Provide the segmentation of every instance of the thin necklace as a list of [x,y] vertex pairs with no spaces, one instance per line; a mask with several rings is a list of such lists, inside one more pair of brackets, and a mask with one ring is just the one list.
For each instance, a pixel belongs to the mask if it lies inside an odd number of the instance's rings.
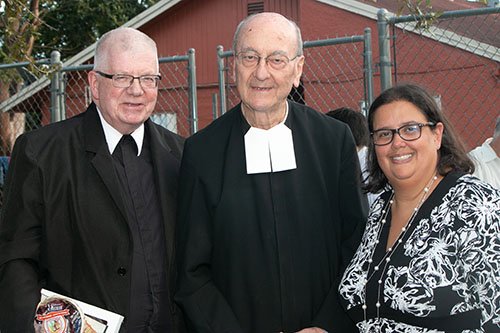
[[[382,265],[383,265],[380,277],[378,281],[377,300],[375,305],[377,313],[377,321],[380,317],[380,309],[381,305],[380,300],[380,296],[382,283],[382,279],[393,254],[400,244],[402,244],[405,236],[417,214],[420,208],[426,199],[435,180],[437,180],[437,172],[435,172],[428,185],[424,188],[422,197],[417,206],[413,210],[413,212],[405,226],[401,228],[401,232],[393,245],[389,247],[378,264],[373,267],[373,272],[369,275],[365,281],[364,290],[364,295],[365,299],[362,307],[364,315],[364,322],[367,322],[366,308],[367,310],[366,297],[366,292],[367,284],[377,271],[379,271]],[[382,224],[378,231],[377,238],[375,242],[376,244],[373,250],[371,258],[368,259],[368,263],[367,274],[370,270],[370,268],[373,263],[373,257],[376,249],[379,244],[383,226],[386,222],[387,216],[392,206],[394,199],[394,191],[392,191],[391,195],[381,213],[380,223]]]

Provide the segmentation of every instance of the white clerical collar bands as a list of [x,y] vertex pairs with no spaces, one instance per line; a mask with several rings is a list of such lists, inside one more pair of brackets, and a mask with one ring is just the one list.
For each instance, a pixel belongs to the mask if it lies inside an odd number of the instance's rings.
[[251,127],[244,136],[245,146],[245,151],[247,174],[251,174],[277,172],[296,169],[296,162],[293,143],[292,132],[284,123],[288,115],[288,103],[287,105],[286,114],[283,122],[267,130]]

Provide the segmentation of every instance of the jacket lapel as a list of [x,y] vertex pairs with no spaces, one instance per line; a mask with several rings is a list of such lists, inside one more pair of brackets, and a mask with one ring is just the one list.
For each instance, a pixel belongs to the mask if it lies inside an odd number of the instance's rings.
[[85,115],[84,122],[84,138],[86,151],[92,164],[99,175],[102,181],[105,185],[114,201],[121,211],[124,218],[127,219],[124,206],[116,173],[113,165],[113,161],[107,145],[99,116],[94,103],[92,103],[89,107]]
[[156,127],[151,120],[147,120],[145,124],[146,128],[146,133],[150,135],[151,152],[152,154],[155,181],[161,207],[165,234],[167,253],[169,259],[168,263],[173,263],[175,226],[176,212],[176,200],[178,171],[180,162],[171,154],[172,148],[167,144],[167,139]]

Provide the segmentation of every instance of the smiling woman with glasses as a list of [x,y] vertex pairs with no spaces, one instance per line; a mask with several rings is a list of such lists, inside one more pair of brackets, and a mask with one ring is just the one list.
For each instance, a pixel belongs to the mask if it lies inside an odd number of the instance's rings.
[[386,145],[392,142],[396,132],[404,141],[413,141],[419,139],[421,136],[422,131],[422,127],[427,126],[435,126],[436,124],[432,122],[428,122],[424,123],[410,124],[404,125],[396,129],[388,129],[384,128],[371,132],[371,137],[374,144],[379,146]]
[[344,273],[339,289],[341,301],[350,317],[355,321],[360,332],[489,332],[500,331],[500,237],[500,191],[470,175],[475,169],[460,140],[454,133],[451,125],[430,94],[420,86],[403,85],[388,89],[375,99],[369,110],[368,120],[372,143],[369,148],[369,177],[365,189],[374,193],[384,191],[371,206],[363,238],[356,253]]

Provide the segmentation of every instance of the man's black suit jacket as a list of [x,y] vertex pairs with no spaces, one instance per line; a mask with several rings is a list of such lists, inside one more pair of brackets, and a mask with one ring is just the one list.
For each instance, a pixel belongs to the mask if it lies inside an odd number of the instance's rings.
[[[132,258],[132,238],[122,200],[117,177],[95,105],[91,104],[87,111],[70,119],[47,126],[19,137],[14,148],[6,181],[0,228],[0,326],[2,333],[25,332],[33,322],[33,315],[42,287],[123,315],[127,314],[129,303],[130,270]],[[174,286],[176,274],[174,240],[177,198],[178,174],[184,139],[148,120],[145,124],[150,140],[155,179],[163,216],[166,247],[170,295],[174,295]],[[173,325],[179,332],[182,325],[179,312],[171,301]]]

